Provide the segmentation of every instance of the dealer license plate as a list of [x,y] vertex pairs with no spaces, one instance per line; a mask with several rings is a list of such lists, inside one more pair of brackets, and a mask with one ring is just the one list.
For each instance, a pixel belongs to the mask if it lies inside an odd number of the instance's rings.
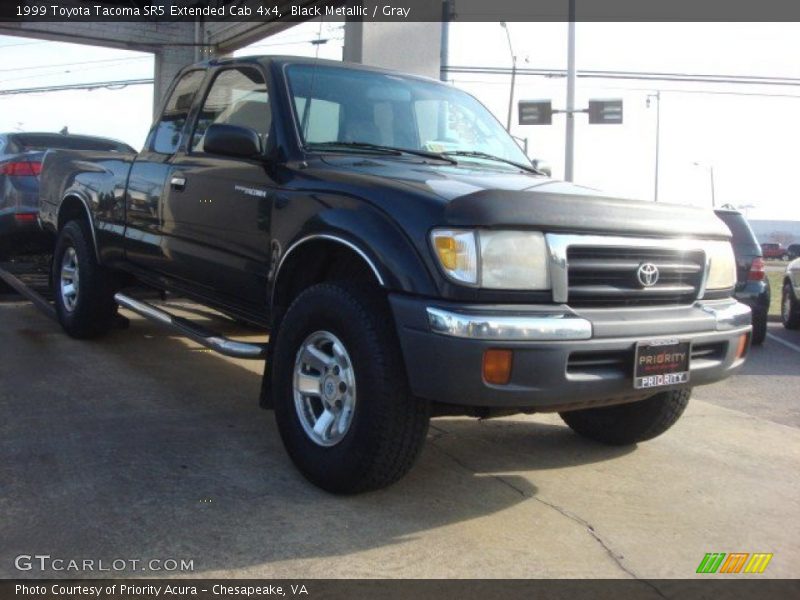
[[641,342],[636,345],[634,375],[634,389],[647,389],[689,383],[690,342],[683,342],[673,339]]

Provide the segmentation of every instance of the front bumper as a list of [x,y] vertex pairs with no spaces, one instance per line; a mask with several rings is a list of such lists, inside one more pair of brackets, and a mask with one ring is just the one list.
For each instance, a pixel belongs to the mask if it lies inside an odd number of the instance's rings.
[[38,214],[30,211],[23,212],[19,212],[15,210],[0,210],[0,236],[9,236],[19,234],[35,233],[42,230],[38,222]]
[[[673,338],[692,342],[690,386],[712,383],[728,377],[744,364],[744,356],[737,356],[742,334],[749,340],[751,314],[749,307],[733,300],[699,301],[690,306],[613,309],[572,309],[565,305],[546,306],[462,305],[392,294],[390,299],[405,361],[412,393],[420,397],[454,405],[542,411],[568,410],[643,399],[655,392],[633,389],[633,369],[635,346],[638,341]],[[489,384],[482,377],[483,352],[491,347],[513,350],[512,378],[507,385]]]

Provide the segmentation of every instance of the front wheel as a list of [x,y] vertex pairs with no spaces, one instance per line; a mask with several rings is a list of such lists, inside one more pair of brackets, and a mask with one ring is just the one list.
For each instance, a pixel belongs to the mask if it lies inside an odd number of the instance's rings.
[[796,329],[800,328],[800,303],[795,299],[791,283],[788,281],[784,283],[782,291],[781,314],[784,327],[788,329]]
[[318,284],[302,292],[288,309],[277,334],[273,370],[273,392],[276,419],[283,442],[293,462],[312,483],[332,493],[357,493],[384,487],[398,480],[411,468],[425,440],[429,419],[429,404],[410,395],[399,346],[386,300],[379,291],[344,282]]
[[629,445],[652,439],[662,434],[675,424],[686,408],[691,394],[691,388],[662,392],[641,401],[607,407],[579,410],[559,413],[566,424],[577,433],[592,440],[611,445]]
[[114,293],[113,276],[98,263],[94,251],[89,225],[82,221],[69,221],[59,233],[54,252],[51,279],[55,302],[56,314],[63,329],[71,336],[77,338],[91,338],[106,332],[112,325],[118,309],[113,297]]

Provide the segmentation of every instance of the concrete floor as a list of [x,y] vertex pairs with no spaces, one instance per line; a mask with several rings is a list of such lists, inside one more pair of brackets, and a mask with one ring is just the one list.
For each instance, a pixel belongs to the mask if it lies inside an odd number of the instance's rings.
[[[195,570],[185,576],[254,577],[601,577],[691,578],[706,552],[774,552],[774,557],[763,577],[795,577],[800,559],[800,353],[770,340],[753,354],[744,374],[734,380],[699,389],[685,416],[668,434],[634,449],[607,448],[577,437],[555,416],[542,415],[485,421],[452,418],[435,420],[422,458],[408,477],[388,490],[346,499],[329,495],[308,484],[292,467],[281,445],[271,413],[257,408],[261,364],[224,359],[139,319],[97,342],[76,342],[24,302],[0,302],[0,577],[87,576],[81,573],[16,571],[13,558],[21,554],[48,554],[55,558],[134,559],[192,559]],[[152,572],[119,572],[106,575],[161,576]]]

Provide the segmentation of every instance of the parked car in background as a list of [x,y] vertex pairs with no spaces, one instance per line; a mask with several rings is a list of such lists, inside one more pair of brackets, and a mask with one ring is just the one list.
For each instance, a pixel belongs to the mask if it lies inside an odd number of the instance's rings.
[[789,254],[787,249],[777,243],[765,243],[761,245],[763,257],[767,259],[773,258],[771,259],[789,260]]
[[715,211],[716,215],[728,226],[732,235],[732,241],[737,267],[737,282],[735,290],[735,298],[751,307],[752,313],[753,335],[752,344],[762,344],[765,340],[767,329],[767,319],[771,296],[771,292],[765,269],[765,265],[762,254],[762,249],[759,245],[756,237],[743,214],[736,210],[720,209]]
[[782,321],[785,328],[790,329],[800,329],[800,258],[792,261],[787,267],[783,280],[781,310]]
[[787,248],[790,260],[800,257],[800,244],[790,244]]
[[0,260],[13,253],[39,248],[48,240],[38,223],[39,199],[39,177],[44,152],[51,149],[94,150],[118,152],[125,154],[136,152],[133,148],[121,142],[107,138],[69,134],[13,132],[0,134]]

